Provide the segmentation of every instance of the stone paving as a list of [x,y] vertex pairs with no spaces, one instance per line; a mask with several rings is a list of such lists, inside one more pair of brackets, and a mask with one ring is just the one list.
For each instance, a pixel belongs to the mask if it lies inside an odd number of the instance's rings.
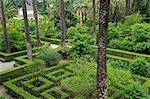
[[3,62],[0,61],[0,72],[14,67],[16,63],[14,61],[10,62],[5,62],[7,63]]

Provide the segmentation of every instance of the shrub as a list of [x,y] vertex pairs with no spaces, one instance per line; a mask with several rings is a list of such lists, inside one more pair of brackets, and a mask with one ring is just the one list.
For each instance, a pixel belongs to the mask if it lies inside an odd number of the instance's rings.
[[[13,29],[9,29],[8,34],[9,32],[9,39],[11,51],[14,52],[24,50],[26,49],[26,40],[25,36],[23,32],[19,31],[15,28]],[[4,51],[4,44],[3,33],[0,33],[0,50],[3,51]],[[34,42],[32,38],[31,37],[31,41],[32,47],[34,44]]]
[[132,73],[146,77],[150,77],[150,64],[146,61],[147,60],[142,58],[138,58],[136,59],[132,62],[130,64],[130,68]]
[[114,25],[116,24],[110,23],[109,22],[108,35],[108,40],[115,39],[115,38],[119,38],[123,32],[122,27],[120,25],[116,26]]
[[89,34],[90,36],[89,30],[88,32],[88,27],[84,25],[85,26],[77,25],[74,27],[73,26],[67,29],[67,33],[66,33],[68,38],[71,39],[75,38],[73,37],[76,36],[78,34]]
[[128,26],[134,25],[136,23],[141,23],[143,20],[142,15],[141,15],[137,13],[133,14],[129,16],[127,16],[124,22],[125,25]]
[[54,49],[50,49],[46,48],[48,49],[43,49],[39,51],[39,54],[35,57],[44,61],[45,61],[46,65],[46,66],[50,66],[57,65],[59,62],[61,58],[60,54],[55,50]]
[[[59,36],[60,38],[59,33],[56,27],[55,26],[53,21],[49,21],[51,20],[46,16],[45,16],[39,20],[39,28],[41,36],[45,37],[46,35],[46,37],[55,38],[59,38]],[[45,22],[45,20],[46,20],[46,21]]]
[[136,82],[129,84],[122,93],[122,95],[121,95],[123,99],[147,99],[147,94],[145,93],[147,93],[146,89],[142,87],[140,83]]
[[94,89],[95,85],[95,81],[90,77],[86,75],[81,75],[83,76],[74,76],[66,79],[61,82],[61,86],[67,89],[69,89],[74,92],[76,93],[74,94],[75,96],[79,95],[84,96],[88,96],[89,98],[90,94],[88,93],[91,93],[96,90],[94,90],[95,88]]
[[149,34],[150,28],[150,24],[144,23],[140,23],[142,24],[136,24],[132,25],[129,29],[129,31],[131,34],[129,35],[131,35],[129,40],[134,43],[133,50],[136,52],[145,52],[150,49],[150,43],[149,45],[150,37],[150,32]]
[[93,44],[93,41],[92,41],[90,36],[87,34],[76,34],[76,36],[74,36],[73,40],[70,42],[71,48],[69,52],[71,56],[75,56],[76,58],[76,56],[91,55],[94,53],[94,48],[90,45]]

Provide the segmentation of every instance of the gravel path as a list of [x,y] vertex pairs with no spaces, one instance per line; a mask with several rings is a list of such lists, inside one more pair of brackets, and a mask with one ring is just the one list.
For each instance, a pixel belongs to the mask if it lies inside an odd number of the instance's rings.
[[4,86],[0,86],[0,96],[3,96],[7,98],[5,99],[10,99],[10,95],[7,94],[5,89]]
[[0,61],[0,72],[6,70],[10,68],[13,68],[15,64],[14,60],[13,62],[8,62],[4,63]]

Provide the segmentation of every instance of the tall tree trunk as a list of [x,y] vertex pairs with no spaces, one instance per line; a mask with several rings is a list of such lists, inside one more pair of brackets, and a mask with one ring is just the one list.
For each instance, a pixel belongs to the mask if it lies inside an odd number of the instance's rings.
[[24,28],[26,36],[26,43],[27,53],[28,59],[32,59],[32,49],[30,41],[30,36],[29,29],[28,20],[27,13],[26,4],[26,0],[22,0],[22,6],[24,21]]
[[131,1],[130,0],[126,0],[126,16],[130,15],[130,3]]
[[65,18],[64,5],[64,0],[60,0],[60,19],[61,33],[61,41],[62,39],[61,45],[62,53],[66,52],[65,51],[65,35],[66,29]]
[[39,29],[38,25],[38,21],[37,8],[37,0],[33,0],[32,2],[34,15],[35,21],[35,35],[36,33],[37,46],[40,46],[41,43]]
[[10,53],[10,50],[9,39],[7,31],[6,22],[4,11],[3,4],[3,0],[0,0],[0,18],[3,28],[4,37],[5,51],[8,53]]
[[101,34],[101,36],[99,40],[98,41],[98,55],[97,66],[98,64],[97,71],[97,97],[96,95],[97,99],[107,99],[107,74],[106,59],[106,54],[107,42],[108,26],[109,12],[109,8],[110,0],[100,0],[100,6],[99,10],[100,12],[99,27],[99,31]]
[[83,20],[83,16],[82,7],[80,10],[80,25],[82,26],[84,24]]
[[95,44],[97,40],[96,35],[97,37],[96,30],[96,5],[95,0],[93,0],[93,37],[95,41]]

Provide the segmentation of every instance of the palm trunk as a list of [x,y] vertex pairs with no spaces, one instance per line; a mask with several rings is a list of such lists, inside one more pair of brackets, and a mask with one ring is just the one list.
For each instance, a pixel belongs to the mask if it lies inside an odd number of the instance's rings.
[[65,51],[65,36],[66,28],[65,19],[64,6],[64,0],[60,0],[60,19],[61,33],[61,41],[62,39],[61,45],[62,53],[66,52]]
[[4,37],[5,51],[8,53],[10,53],[10,50],[9,39],[7,31],[6,22],[4,11],[3,4],[3,0],[0,0],[0,18],[3,28]]
[[130,15],[130,0],[126,0],[126,16]]
[[96,7],[95,0],[93,0],[93,37],[95,41],[95,44],[97,40],[96,35],[97,37],[96,32]]
[[84,24],[83,20],[83,16],[82,7],[80,10],[80,25],[82,26]]
[[32,2],[34,15],[35,21],[35,35],[36,33],[37,46],[40,46],[41,43],[39,29],[38,25],[38,21],[37,8],[37,0],[33,0]]
[[96,95],[97,99],[107,99],[107,74],[106,59],[106,52],[107,42],[108,26],[109,12],[109,8],[110,0],[100,0],[100,10],[99,8],[100,12],[99,27],[99,31],[101,34],[101,36],[99,40],[98,41],[98,56],[97,65],[98,63],[97,72],[97,97]]
[[26,43],[27,53],[28,59],[32,59],[32,49],[30,41],[30,36],[28,22],[27,12],[26,5],[26,0],[22,0],[22,6],[23,12],[24,22],[24,26],[26,37]]

